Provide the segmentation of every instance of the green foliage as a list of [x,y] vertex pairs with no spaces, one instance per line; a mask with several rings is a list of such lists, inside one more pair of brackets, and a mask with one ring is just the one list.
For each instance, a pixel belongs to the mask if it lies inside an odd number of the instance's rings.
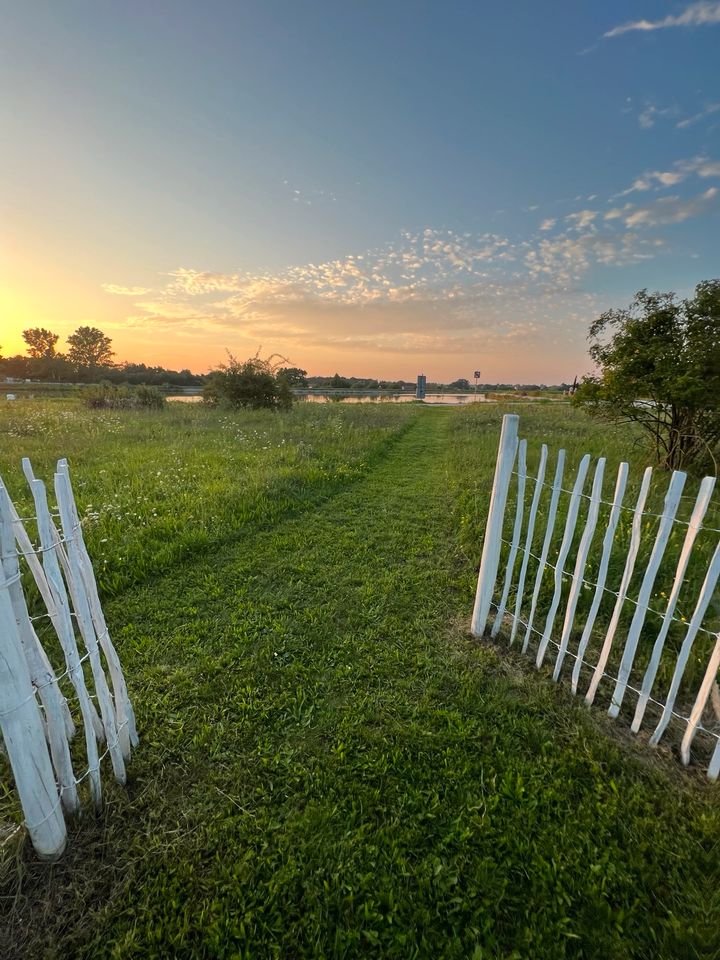
[[[4,410],[0,470],[25,516],[31,509],[17,465],[20,454],[31,455],[38,476],[50,476],[56,456],[68,455],[91,555],[101,578],[107,615],[137,710],[141,743],[130,764],[128,788],[108,786],[104,815],[74,825],[67,856],[49,868],[27,851],[10,858],[0,878],[0,939],[8,956],[95,958],[361,958],[469,960],[687,960],[719,954],[713,903],[719,823],[716,789],[631,743],[617,742],[593,712],[509,654],[472,641],[466,634],[502,407],[447,410],[388,405],[299,405],[291,416],[177,403],[163,415],[100,411],[93,419],[68,404],[18,402]],[[632,458],[632,436],[596,425],[579,410],[523,407],[523,435],[569,449]]]
[[44,328],[31,328],[23,331],[22,335],[28,347],[27,352],[32,359],[48,358],[55,357],[57,353],[56,346],[59,336]]
[[203,390],[203,399],[210,404],[239,408],[258,409],[289,409],[292,405],[293,399],[289,381],[283,373],[287,368],[280,368],[272,356],[266,359],[256,356],[241,362],[228,353],[228,362],[210,374]]
[[277,370],[276,375],[279,380],[284,380],[291,387],[305,387],[308,385],[307,376],[307,371],[299,368],[291,367],[282,367]]
[[658,462],[668,469],[717,467],[715,458],[720,438],[720,279],[698,284],[694,298],[678,302],[674,294],[638,292],[629,308],[606,311],[590,328],[591,356],[601,371],[597,377],[585,377],[573,401],[584,406],[593,414],[617,423],[636,422],[651,440]]
[[97,409],[130,410],[134,409],[161,410],[166,407],[166,397],[158,388],[147,386],[131,387],[114,385],[104,380],[99,383],[83,388],[82,397],[84,405],[91,409]]
[[469,391],[471,388],[470,384],[468,380],[464,378],[460,378],[452,382],[447,385],[447,389],[450,391],[456,390],[462,392]]
[[97,328],[86,326],[80,326],[67,340],[69,346],[68,359],[78,367],[96,367],[110,364],[114,352],[111,348],[112,340]]
[[163,410],[167,408],[167,401],[164,393],[155,386],[141,385],[134,390],[134,396],[137,406],[142,409]]

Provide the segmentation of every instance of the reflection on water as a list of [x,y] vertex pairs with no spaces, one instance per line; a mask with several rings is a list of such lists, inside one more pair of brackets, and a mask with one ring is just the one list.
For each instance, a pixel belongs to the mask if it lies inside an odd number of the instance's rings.
[[[302,394],[295,397],[298,402],[327,403],[394,403],[423,402],[429,405],[458,405],[479,402],[496,402],[488,399],[484,394],[462,394],[458,395],[444,394],[427,394],[424,401],[417,401],[413,394],[393,394],[379,395],[375,394],[361,395],[318,394]],[[196,403],[202,400],[201,395],[175,395],[167,397],[168,401],[175,402]]]
[[358,396],[340,396],[325,394],[310,394],[296,397],[298,400],[319,403],[337,402],[350,403],[402,403],[413,402],[434,405],[439,404],[454,405],[478,402],[491,402],[482,394],[474,395],[462,394],[458,395],[444,394],[427,394],[424,401],[418,401],[413,394],[372,395]]

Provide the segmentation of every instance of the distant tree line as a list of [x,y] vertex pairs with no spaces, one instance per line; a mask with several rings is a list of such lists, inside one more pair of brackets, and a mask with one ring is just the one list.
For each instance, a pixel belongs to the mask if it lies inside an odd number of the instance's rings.
[[[214,374],[196,374],[187,369],[178,371],[142,363],[113,363],[112,339],[96,327],[82,326],[67,338],[67,350],[58,350],[59,335],[43,327],[28,328],[22,334],[26,344],[26,353],[2,358],[0,347],[0,379],[43,381],[54,383],[97,383],[105,381],[118,385],[143,385],[174,388],[191,387],[202,388]],[[415,390],[416,381],[394,380],[343,376],[336,372],[333,376],[308,376],[307,371],[297,367],[273,366],[273,375],[290,389],[381,390],[391,392],[410,392]],[[482,383],[477,386],[481,392],[560,390],[568,391],[570,384],[553,385],[533,384]],[[452,393],[474,391],[474,386],[465,378],[459,378],[449,383],[427,382],[427,393]]]
[[22,336],[27,346],[26,353],[8,357],[0,357],[0,378],[64,383],[71,382],[96,383],[103,381],[119,384],[185,387],[202,385],[206,378],[187,369],[178,371],[135,363],[113,363],[112,339],[96,327],[82,326],[67,338],[67,351],[58,350],[59,335],[45,328],[37,327],[24,330]]

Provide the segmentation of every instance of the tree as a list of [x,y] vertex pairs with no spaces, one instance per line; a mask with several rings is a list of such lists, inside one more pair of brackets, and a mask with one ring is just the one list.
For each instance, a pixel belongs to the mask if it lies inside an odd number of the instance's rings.
[[96,327],[80,326],[68,339],[69,350],[68,358],[71,362],[79,366],[91,367],[105,365],[109,365],[114,352],[111,348],[112,340]]
[[59,336],[44,328],[30,328],[22,331],[22,336],[28,346],[27,353],[33,359],[48,359],[57,356],[56,347]]
[[307,387],[307,371],[299,368],[291,367],[282,367],[277,370],[277,377],[285,380],[290,387]]
[[208,403],[250,408],[289,409],[292,404],[292,394],[287,380],[280,376],[280,368],[278,363],[274,363],[275,355],[265,359],[256,356],[241,362],[228,352],[228,362],[211,373],[203,390],[203,400]]
[[679,469],[715,460],[715,452],[720,442],[720,279],[699,283],[693,298],[678,302],[673,293],[638,292],[628,308],[609,310],[591,324],[589,335],[591,356],[599,368],[599,375],[584,377],[573,401],[585,407],[593,414],[613,422],[638,424],[651,440],[658,462],[667,469]]

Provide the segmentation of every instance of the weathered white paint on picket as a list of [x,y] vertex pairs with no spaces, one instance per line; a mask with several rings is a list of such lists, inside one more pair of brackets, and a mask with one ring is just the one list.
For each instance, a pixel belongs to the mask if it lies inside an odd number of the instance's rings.
[[519,442],[518,449],[517,494],[516,513],[512,538],[507,565],[504,588],[490,636],[496,637],[502,624],[503,619],[511,586],[514,567],[516,560],[522,526],[524,507],[524,500],[526,477],[526,455],[527,441],[523,439]]
[[644,575],[618,673],[616,684],[608,711],[611,717],[618,716],[624,697],[638,645],[640,634],[646,617],[653,586],[673,526],[673,522],[679,505],[687,474],[680,471],[673,471],[666,496],[662,515],[649,562]]
[[81,635],[88,653],[95,688],[101,715],[105,739],[108,745],[115,778],[121,784],[127,782],[122,752],[120,748],[114,709],[101,662],[97,640],[87,597],[82,585],[78,546],[74,533],[72,515],[69,505],[69,493],[63,473],[55,473],[55,490],[62,528],[66,540],[70,577],[68,582],[74,586],[71,590],[75,612]]
[[500,558],[503,522],[509,484],[518,445],[518,430],[519,416],[506,414],[503,418],[499,449],[489,508],[486,534],[482,554],[471,628],[474,635],[482,635],[485,630],[490,609]]
[[31,681],[40,699],[45,713],[47,737],[53,764],[60,787],[62,804],[68,813],[76,813],[79,803],[68,741],[74,733],[74,726],[68,706],[55,681],[55,675],[49,660],[39,640],[30,618],[21,581],[21,573],[13,529],[12,503],[5,488],[0,485],[0,553],[2,568],[9,591],[13,612]]
[[[108,634],[72,491],[66,460],[59,461],[54,483],[61,527],[58,531],[49,508],[44,484],[34,476],[30,462],[23,460],[23,469],[34,499],[39,545],[35,547],[5,488],[0,480],[0,726],[24,819],[24,825],[39,856],[53,859],[61,854],[67,841],[63,812],[76,813],[80,806],[78,784],[87,778],[95,805],[101,802],[100,760],[108,754],[118,783],[125,783],[125,763],[137,741],[134,717],[119,659]],[[70,745],[76,726],[60,683],[67,676],[76,694],[84,733],[87,767],[79,777],[75,776]],[[65,670],[56,674],[34,624],[42,620],[57,636],[65,661]],[[46,612],[31,618],[23,585],[24,570],[34,579]],[[100,711],[99,715],[92,700],[83,666],[87,659]],[[108,686],[101,651],[105,658],[113,689]],[[97,744],[104,741],[107,747],[100,757]],[[86,650],[81,656],[79,639]]]
[[526,631],[522,648],[523,654],[527,650],[541,587],[542,579],[544,574],[553,533],[562,483],[565,459],[565,450],[561,449],[558,453],[555,475],[554,477],[542,550],[537,569],[530,610],[526,626]]
[[9,585],[3,574],[0,584],[0,635],[2,639],[2,655],[0,659],[0,721],[3,739],[32,841],[39,855],[46,858],[55,858],[63,852],[66,838],[66,830],[42,721],[28,667],[24,655],[8,589]]
[[609,518],[604,539],[598,574],[592,603],[578,647],[575,663],[572,674],[571,687],[573,694],[577,694],[577,689],[580,671],[583,664],[583,659],[597,616],[604,593],[610,559],[627,482],[628,470],[628,463],[622,462],[619,467],[617,480]]
[[605,458],[600,458],[596,466],[587,518],[577,555],[566,611],[561,638],[552,679],[557,682],[567,650],[581,589],[583,585],[583,576],[598,519],[605,464]]
[[659,722],[650,740],[654,744],[658,743],[669,723],[684,671],[688,661],[692,647],[712,599],[720,577],[720,541],[716,548],[700,591],[694,612],[688,624],[687,632],[677,658],[676,665],[667,697],[665,706]]
[[543,444],[541,450],[541,454],[530,511],[520,573],[516,590],[516,601],[510,638],[510,644],[513,643],[518,626],[523,597],[526,575],[531,552],[539,501],[542,492],[548,453],[547,445]]
[[[718,671],[720,667],[720,633],[719,633],[701,685],[690,715],[681,745],[681,760],[686,766],[690,761],[690,749],[696,734],[713,686],[717,681]],[[717,765],[718,751],[718,746],[716,746],[709,770],[709,775],[717,777],[718,769]]]
[[642,526],[645,507],[652,477],[652,468],[648,467],[645,471],[633,516],[631,538],[626,563],[610,623],[606,635],[592,678],[585,697],[585,703],[592,704],[600,682],[604,676],[612,645],[627,594],[628,588],[633,574],[638,552],[640,547]]
[[571,546],[577,520],[580,504],[580,497],[590,462],[590,455],[585,455],[581,460],[570,498],[563,537],[554,571],[554,591],[547,617],[543,634],[540,641],[536,657],[536,663],[538,667],[543,663],[544,657],[550,638],[561,597],[565,563]]
[[[497,610],[490,636],[498,637],[507,623],[511,644],[520,625],[526,627],[522,651],[527,652],[531,632],[540,636],[535,665],[542,666],[550,642],[558,648],[552,679],[559,679],[566,656],[574,658],[571,686],[576,694],[583,664],[593,672],[584,700],[591,705],[603,680],[614,682],[609,712],[615,719],[629,690],[638,696],[631,728],[635,732],[641,729],[662,663],[665,675],[673,660],[665,647],[672,623],[681,623],[685,632],[665,702],[653,700],[663,711],[650,743],[658,743],[673,716],[687,723],[681,743],[682,762],[689,763],[692,744],[699,731],[713,746],[707,772],[710,780],[720,777],[720,695],[717,685],[720,662],[720,633],[717,637],[689,716],[676,713],[677,696],[697,635],[716,636],[703,625],[708,614],[716,617],[711,604],[720,578],[720,542],[716,546],[688,624],[675,613],[700,532],[720,533],[703,526],[715,487],[715,478],[703,479],[689,521],[676,520],[686,474],[673,472],[660,515],[645,512],[653,475],[652,468],[645,469],[634,509],[623,505],[630,470],[627,463],[620,463],[612,501],[602,500],[605,458],[597,461],[590,495],[583,492],[591,456],[581,458],[571,492],[562,487],[566,451],[559,450],[553,484],[544,482],[548,450],[543,444],[529,512],[525,512],[526,441],[517,441],[517,422],[512,425],[513,447],[508,440],[508,424],[504,423],[494,482],[477,592],[484,607]],[[651,609],[650,600],[678,523],[685,527],[680,549],[667,557],[675,566],[664,611]],[[633,513],[630,540],[625,550],[622,575],[616,589],[609,581],[612,555],[618,549],[616,537],[622,509]],[[639,689],[630,682],[638,671],[636,661],[648,615],[661,621]],[[649,517],[658,521],[648,560],[643,569],[637,599],[629,594]],[[612,597],[612,613],[595,664],[586,661],[604,598]],[[607,671],[625,604],[635,605],[615,677]],[[511,540],[503,541],[503,517],[517,448],[517,496]],[[594,583],[585,576],[591,562],[602,503],[610,506]],[[542,548],[538,557],[532,550],[542,490],[551,488]],[[549,562],[561,494],[568,496],[564,527],[555,563]],[[502,542],[508,543],[509,551],[500,600],[493,601]],[[531,556],[538,562],[527,618],[523,619],[525,582]],[[543,577],[548,567],[554,571],[554,591],[544,610],[539,610]],[[552,635],[563,594],[563,583],[570,579],[559,643]],[[574,547],[582,499],[590,501],[578,545]],[[588,611],[579,603],[582,590],[589,587],[595,591]],[[473,619],[473,633],[483,634],[488,617]],[[571,647],[576,620],[583,629],[575,651]],[[703,718],[712,701],[715,722],[703,727]],[[534,619],[541,614],[546,618],[543,630],[534,629]],[[517,584],[513,586],[519,551],[522,556]],[[575,550],[572,578],[565,571]]]
[[104,738],[102,723],[89,696],[73,626],[70,607],[58,557],[61,540],[50,515],[44,483],[33,476],[28,460],[23,460],[23,466],[34,499],[42,556],[43,567],[52,595],[57,616],[58,638],[62,647],[69,677],[77,696],[82,716],[89,769],[90,787],[95,806],[100,807],[102,791],[99,769],[98,741]]
[[650,661],[646,670],[631,729],[635,733],[639,731],[659,665],[663,649],[674,615],[684,578],[695,542],[700,531],[702,522],[709,506],[715,485],[715,478],[707,477],[702,481],[677,565],[675,576],[660,631],[654,645]]
[[101,605],[91,560],[84,540],[82,528],[73,493],[67,460],[63,458],[58,463],[58,471],[64,475],[67,489],[74,541],[77,545],[83,585],[88,598],[98,641],[107,661],[113,689],[113,694],[118,721],[118,732],[123,755],[126,760],[130,757],[131,747],[137,746],[138,740],[135,717],[118,655],[112,642]]

